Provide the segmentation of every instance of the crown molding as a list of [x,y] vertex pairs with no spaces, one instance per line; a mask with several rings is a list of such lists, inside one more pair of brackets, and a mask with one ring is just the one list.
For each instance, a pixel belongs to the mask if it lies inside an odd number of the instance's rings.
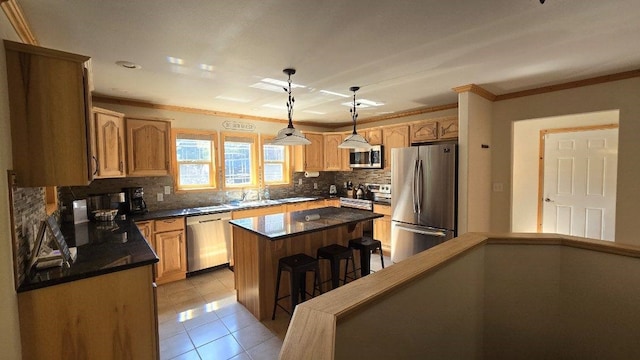
[[38,42],[31,29],[17,0],[0,0],[0,4],[6,16],[16,32],[21,41],[27,44],[34,45],[38,45]]
[[526,90],[509,93],[496,96],[495,101],[499,101],[540,94],[576,88],[593,85],[609,82],[627,79],[636,77],[640,77],[640,69],[596,77],[570,82],[548,86]]
[[469,84],[467,85],[460,86],[458,87],[454,87],[452,90],[459,94],[462,93],[466,92],[470,92],[478,95],[486,99],[491,101],[495,101],[496,97],[496,95],[479,86],[475,84]]

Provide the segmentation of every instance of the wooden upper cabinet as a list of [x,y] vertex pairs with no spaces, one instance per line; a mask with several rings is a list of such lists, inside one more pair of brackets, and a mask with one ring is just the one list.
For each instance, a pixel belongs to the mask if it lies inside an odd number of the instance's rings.
[[457,117],[452,119],[447,119],[439,122],[439,135],[438,133],[440,139],[444,139],[457,138],[458,136],[458,121]]
[[338,171],[342,169],[342,161],[344,150],[337,147],[343,142],[343,135],[338,133],[332,133],[330,134],[324,134],[324,163],[323,170],[328,171]]
[[127,140],[127,167],[129,176],[159,176],[168,175],[170,171],[170,122],[165,120],[159,120],[132,118],[126,118]]
[[414,123],[410,125],[410,143],[417,143],[436,140],[438,139],[438,121],[424,121],[422,122]]
[[359,132],[371,145],[379,145],[383,144],[382,131],[381,127],[376,129],[370,129]]
[[409,125],[398,125],[384,128],[383,129],[384,161],[384,167],[386,168],[391,166],[391,148],[399,148],[406,147],[410,146],[409,131]]
[[320,133],[305,133],[306,138],[311,141],[310,145],[303,146],[304,154],[304,169],[301,171],[320,171],[324,170],[324,136]]
[[85,64],[89,57],[4,40],[6,59],[12,142],[13,164],[18,186],[25,187],[86,185],[90,182],[89,149],[87,139],[87,125],[91,108]]
[[92,156],[94,169],[93,178],[110,178],[123,177],[126,175],[125,166],[125,139],[124,141],[125,129],[124,114],[119,113],[104,109],[93,107],[93,119]]

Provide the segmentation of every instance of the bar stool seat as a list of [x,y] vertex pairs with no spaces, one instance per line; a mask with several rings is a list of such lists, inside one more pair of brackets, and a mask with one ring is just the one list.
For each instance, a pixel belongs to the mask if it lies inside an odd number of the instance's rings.
[[349,248],[360,250],[360,266],[361,276],[365,276],[371,273],[370,263],[371,253],[376,250],[379,250],[382,268],[384,268],[384,261],[383,257],[381,241],[366,237],[354,239],[349,240]]
[[352,266],[352,272],[355,277],[355,263],[352,249],[338,244],[333,244],[323,247],[317,249],[317,260],[326,259],[330,260],[332,289],[338,288],[339,284],[340,260],[346,260],[343,284],[346,284],[348,270],[349,260],[351,260]]
[[[300,253],[285,257],[280,258],[278,262],[278,269],[272,317],[273,321],[275,318],[275,313],[278,306],[291,315],[298,303],[306,300],[306,294],[314,296],[317,288],[322,295],[322,290],[320,286],[319,267],[318,260],[310,256],[303,253]],[[280,284],[282,271],[286,271],[290,273],[290,295],[279,297]],[[306,274],[309,270],[314,272],[314,284],[313,293],[309,294],[306,290]],[[291,311],[288,310],[278,303],[281,300],[291,296]]]

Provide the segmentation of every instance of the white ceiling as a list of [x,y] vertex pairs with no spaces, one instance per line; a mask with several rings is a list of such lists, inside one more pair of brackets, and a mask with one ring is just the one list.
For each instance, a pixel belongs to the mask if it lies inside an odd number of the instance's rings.
[[[348,94],[349,86],[362,86],[357,97],[385,103],[379,107],[359,110],[360,119],[419,108],[455,103],[458,97],[450,88],[472,83],[477,84],[497,95],[640,68],[640,0],[547,0],[544,5],[537,0],[382,0],[372,1],[240,0],[232,1],[182,0],[178,1],[120,0],[18,0],[41,46],[92,56],[95,93],[150,102],[273,118],[286,119],[286,93],[268,91],[249,87],[264,78],[287,80],[281,69],[292,67],[297,69],[292,81],[307,87],[294,89],[295,103],[294,121],[341,123],[350,122],[349,108],[340,104],[351,100],[321,93],[326,90]],[[142,65],[140,70],[125,69],[114,64],[121,59]],[[167,57],[183,58],[183,66],[169,63]],[[199,64],[213,65],[213,71],[200,70]]]

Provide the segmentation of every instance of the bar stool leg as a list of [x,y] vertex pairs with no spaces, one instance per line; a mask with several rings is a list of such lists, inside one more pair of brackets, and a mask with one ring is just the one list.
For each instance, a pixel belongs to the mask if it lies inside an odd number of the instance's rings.
[[272,320],[275,320],[275,314],[277,306],[278,300],[279,291],[281,278],[282,269],[279,265],[278,269],[276,285],[274,303],[272,315]]
[[363,277],[370,274],[371,270],[370,265],[371,255],[370,250],[366,247],[361,249],[360,253],[361,257],[361,276]]
[[299,281],[300,286],[300,290],[301,302],[304,302],[306,299],[306,272],[305,272],[301,274],[300,283]]
[[332,289],[336,289],[339,285],[340,262],[339,260],[330,259],[331,270],[332,284]]
[[313,296],[315,296],[316,289],[316,285],[320,295],[322,294],[322,290],[321,283],[319,275],[320,271],[319,266],[320,265],[316,264],[314,274],[314,279],[315,277],[314,283]]
[[295,308],[299,302],[300,290],[300,283],[301,279],[299,279],[299,275],[296,271],[292,271],[291,274],[290,284],[291,298],[291,313],[292,315],[295,309]]
[[379,249],[380,253],[381,265],[384,270],[385,267],[384,263],[383,254],[382,247],[380,245]]

